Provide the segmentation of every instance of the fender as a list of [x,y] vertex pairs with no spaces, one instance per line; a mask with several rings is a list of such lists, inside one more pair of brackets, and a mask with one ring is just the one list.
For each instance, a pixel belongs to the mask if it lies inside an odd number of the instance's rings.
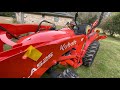
[[82,52],[82,56],[83,58],[88,48],[93,41],[98,40],[99,34],[97,32],[93,32],[91,33],[87,36],[86,37],[86,42],[84,43],[84,47]]

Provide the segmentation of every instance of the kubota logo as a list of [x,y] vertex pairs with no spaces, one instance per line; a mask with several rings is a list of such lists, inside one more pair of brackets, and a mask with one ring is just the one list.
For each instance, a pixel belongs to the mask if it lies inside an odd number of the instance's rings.
[[64,44],[60,46],[60,50],[64,50],[63,51],[68,48],[75,45],[77,41],[75,40],[74,39],[71,43],[69,42],[66,44]]

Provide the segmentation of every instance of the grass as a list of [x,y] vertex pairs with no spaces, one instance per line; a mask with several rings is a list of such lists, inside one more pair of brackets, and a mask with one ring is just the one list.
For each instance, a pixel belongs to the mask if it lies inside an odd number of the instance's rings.
[[[3,49],[5,51],[9,50],[13,47],[6,44],[4,44]],[[10,39],[14,42],[18,41],[17,40],[13,38],[14,39]]]
[[60,29],[64,26],[61,26],[57,25],[56,28],[58,29]]
[[100,47],[98,52],[95,58],[93,65],[90,67],[81,66],[78,68],[74,70],[79,74],[80,78],[120,78],[120,38],[118,39],[110,37],[107,37],[109,38],[100,41],[101,46]]

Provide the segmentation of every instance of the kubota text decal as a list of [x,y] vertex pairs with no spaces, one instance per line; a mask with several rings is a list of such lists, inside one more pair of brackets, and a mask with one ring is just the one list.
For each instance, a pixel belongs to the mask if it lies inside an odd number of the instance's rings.
[[77,41],[75,40],[71,41],[73,42],[69,42],[66,44],[64,44],[60,46],[60,50],[64,50],[63,51],[70,47],[75,45]]

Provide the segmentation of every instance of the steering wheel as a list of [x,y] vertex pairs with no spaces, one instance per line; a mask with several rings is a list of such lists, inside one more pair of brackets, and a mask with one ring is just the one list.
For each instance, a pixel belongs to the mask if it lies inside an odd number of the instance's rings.
[[36,31],[36,32],[40,31],[40,28],[43,22],[49,23],[53,25],[51,29],[51,30],[55,30],[56,29],[56,25],[55,24],[50,22],[46,20],[44,20],[40,22]]

